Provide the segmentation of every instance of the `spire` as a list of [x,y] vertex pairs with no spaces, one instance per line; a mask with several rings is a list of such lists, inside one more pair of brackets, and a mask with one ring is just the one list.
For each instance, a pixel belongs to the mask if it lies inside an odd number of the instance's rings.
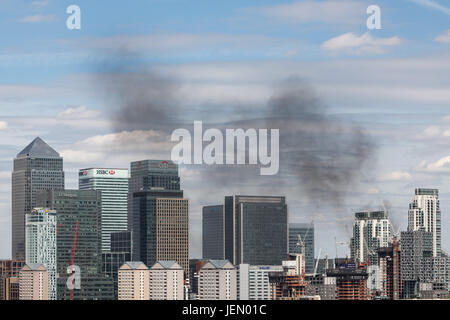
[[38,157],[49,158],[60,158],[60,155],[44,141],[39,137],[37,137],[26,147],[17,155],[17,157],[24,156]]

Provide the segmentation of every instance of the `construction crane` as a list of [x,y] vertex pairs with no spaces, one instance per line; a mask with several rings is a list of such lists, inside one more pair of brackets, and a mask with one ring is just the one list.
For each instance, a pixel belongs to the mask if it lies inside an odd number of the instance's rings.
[[340,245],[345,246],[349,248],[350,246],[350,242],[338,241],[336,240],[336,236],[335,239],[335,246],[336,254],[336,258],[338,257],[337,250],[337,246]]
[[313,274],[316,275],[319,261],[320,259],[322,249],[320,247],[319,252],[315,265]]

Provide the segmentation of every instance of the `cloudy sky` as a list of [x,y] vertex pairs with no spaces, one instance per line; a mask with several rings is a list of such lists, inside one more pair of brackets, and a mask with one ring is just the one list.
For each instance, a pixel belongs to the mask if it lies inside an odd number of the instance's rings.
[[[327,148],[332,142],[337,164],[343,156],[351,158],[352,150],[342,132],[358,130],[371,145],[362,162],[345,161],[355,172],[337,182],[343,185],[339,197],[327,196],[328,186],[320,190],[318,197],[312,196],[307,176],[282,175],[278,180],[265,179],[250,169],[245,175],[235,174],[243,168],[211,169],[183,166],[181,170],[182,186],[191,202],[191,257],[201,257],[201,206],[222,203],[224,195],[239,194],[286,195],[291,222],[315,222],[316,248],[332,257],[336,254],[334,240],[349,241],[352,217],[356,210],[388,207],[395,228],[406,229],[408,204],[416,187],[440,188],[443,225],[443,249],[450,249],[450,130],[450,5],[442,0],[359,1],[354,0],[252,1],[161,0],[124,2],[120,1],[0,0],[0,188],[0,258],[10,257],[11,183],[12,160],[34,138],[39,135],[64,156],[67,188],[78,188],[76,170],[85,167],[102,166],[127,167],[132,160],[169,158],[172,146],[169,128],[163,120],[171,119],[170,127],[182,118],[185,124],[197,119],[223,127],[238,123],[248,124],[267,117],[267,108],[286,79],[300,79],[314,95],[314,106],[320,105],[320,121],[310,125],[322,132],[325,125],[338,130],[343,139],[318,139]],[[368,30],[366,8],[372,4],[380,5],[382,30]],[[81,9],[81,30],[68,30],[66,8],[75,2]],[[305,118],[294,111],[292,121],[281,128],[295,135],[295,121],[303,127]],[[130,105],[143,106],[137,119],[128,113]],[[307,144],[288,145],[308,156]],[[346,254],[346,248],[338,248],[339,254]],[[288,151],[281,149],[281,156],[288,156]]]

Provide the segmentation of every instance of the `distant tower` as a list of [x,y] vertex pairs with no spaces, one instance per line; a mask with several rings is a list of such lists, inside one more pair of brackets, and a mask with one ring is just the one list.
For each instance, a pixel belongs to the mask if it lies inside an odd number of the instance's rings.
[[439,193],[438,189],[423,189],[419,188],[415,190],[415,195],[409,206],[408,219],[408,231],[414,231],[422,229],[425,231],[432,233],[433,243],[433,256],[436,257],[440,255],[441,251],[441,213],[439,203]]
[[63,160],[58,153],[40,138],[38,137],[31,142],[28,146],[19,153],[14,161],[14,170],[12,174],[12,257],[15,259],[25,259],[25,215],[31,213],[32,209],[36,207],[36,195],[39,190],[60,190],[64,189],[64,183]]
[[49,300],[56,300],[57,296],[56,295],[57,286],[56,282],[57,262],[56,232],[57,228],[56,211],[43,208],[36,208],[31,213],[26,215],[26,263],[31,264],[42,264],[48,272],[49,278]]

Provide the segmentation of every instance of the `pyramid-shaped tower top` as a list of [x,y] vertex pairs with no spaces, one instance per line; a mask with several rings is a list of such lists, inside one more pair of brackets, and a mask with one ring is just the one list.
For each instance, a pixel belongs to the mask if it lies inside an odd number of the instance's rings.
[[39,137],[37,137],[26,147],[16,156],[18,157],[22,157],[27,156],[31,157],[54,158],[60,158],[60,155],[44,141]]

